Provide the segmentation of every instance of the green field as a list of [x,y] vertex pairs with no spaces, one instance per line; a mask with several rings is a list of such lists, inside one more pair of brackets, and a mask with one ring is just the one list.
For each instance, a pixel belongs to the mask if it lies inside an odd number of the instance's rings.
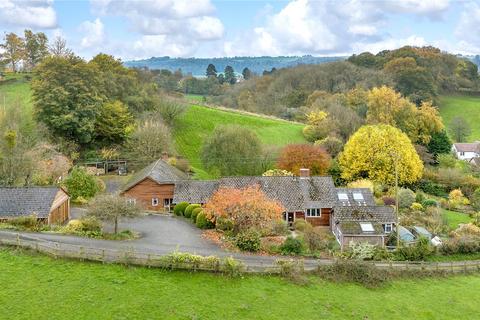
[[466,96],[454,95],[452,96],[442,96],[440,99],[440,113],[447,128],[454,117],[459,116],[463,117],[471,125],[472,133],[468,139],[469,143],[480,139],[480,97],[474,97]]
[[188,159],[194,168],[201,169],[202,166],[200,158],[201,148],[204,141],[213,131],[217,125],[236,124],[254,130],[264,145],[281,146],[291,143],[298,143],[305,142],[302,132],[303,125],[286,121],[236,112],[222,109],[216,109],[202,106],[192,105],[182,117],[176,122],[174,133],[177,151]]
[[354,284],[336,284],[313,278],[311,285],[299,286],[273,276],[246,276],[242,278],[232,279],[219,275],[200,273],[172,272],[155,269],[138,268],[60,260],[18,252],[8,249],[0,249],[0,284],[0,314],[9,319],[209,319],[371,319],[477,319],[480,311],[480,276],[459,276],[447,278],[396,281],[383,288],[369,289]]
[[471,222],[473,220],[467,214],[456,212],[444,209],[442,209],[442,214],[443,216],[446,220],[448,224],[451,229],[457,229],[459,224],[463,224]]

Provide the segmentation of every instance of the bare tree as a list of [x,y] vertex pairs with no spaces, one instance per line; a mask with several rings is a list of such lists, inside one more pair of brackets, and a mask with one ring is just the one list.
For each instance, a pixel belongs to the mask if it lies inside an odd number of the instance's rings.
[[49,47],[49,51],[51,55],[63,57],[69,56],[73,54],[72,50],[68,49],[67,46],[66,41],[63,37],[57,36],[54,41]]

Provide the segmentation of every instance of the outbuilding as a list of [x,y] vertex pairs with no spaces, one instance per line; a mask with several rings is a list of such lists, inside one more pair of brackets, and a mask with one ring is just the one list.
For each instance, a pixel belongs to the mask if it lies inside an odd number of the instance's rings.
[[0,187],[0,221],[7,221],[18,217],[35,215],[39,221],[50,224],[62,224],[70,219],[70,198],[68,194],[64,189],[57,187]]

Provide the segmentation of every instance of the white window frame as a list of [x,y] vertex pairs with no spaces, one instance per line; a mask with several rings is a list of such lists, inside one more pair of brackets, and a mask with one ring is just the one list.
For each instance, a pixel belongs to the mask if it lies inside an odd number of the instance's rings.
[[136,199],[134,198],[127,198],[126,201],[127,204],[136,204]]
[[370,222],[360,222],[360,226],[361,226],[362,233],[371,233],[375,232],[375,228],[374,228],[372,223]]
[[347,201],[349,200],[348,195],[347,193],[341,192],[342,193],[338,193],[337,196],[339,201]]
[[363,194],[360,192],[355,192],[351,194],[353,195],[352,196],[354,200],[358,202],[362,202],[365,201]]
[[151,201],[152,206],[155,207],[159,205],[159,198],[155,197],[156,198],[152,198]]
[[[309,218],[317,218],[321,217],[321,208],[309,208],[305,210],[305,216]],[[313,214],[312,212],[313,210]]]
[[[392,232],[393,230],[393,224],[389,223],[384,225],[384,230],[386,234],[387,232],[387,234]],[[387,230],[388,229],[390,230]]]

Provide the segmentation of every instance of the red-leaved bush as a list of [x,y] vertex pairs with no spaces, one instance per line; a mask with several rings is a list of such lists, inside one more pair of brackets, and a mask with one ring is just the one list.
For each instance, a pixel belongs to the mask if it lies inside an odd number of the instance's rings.
[[326,174],[328,169],[330,166],[331,157],[322,147],[308,144],[291,144],[293,145],[288,145],[283,148],[277,163],[278,168],[286,170],[298,175],[301,168],[309,168],[312,175],[322,175]]

